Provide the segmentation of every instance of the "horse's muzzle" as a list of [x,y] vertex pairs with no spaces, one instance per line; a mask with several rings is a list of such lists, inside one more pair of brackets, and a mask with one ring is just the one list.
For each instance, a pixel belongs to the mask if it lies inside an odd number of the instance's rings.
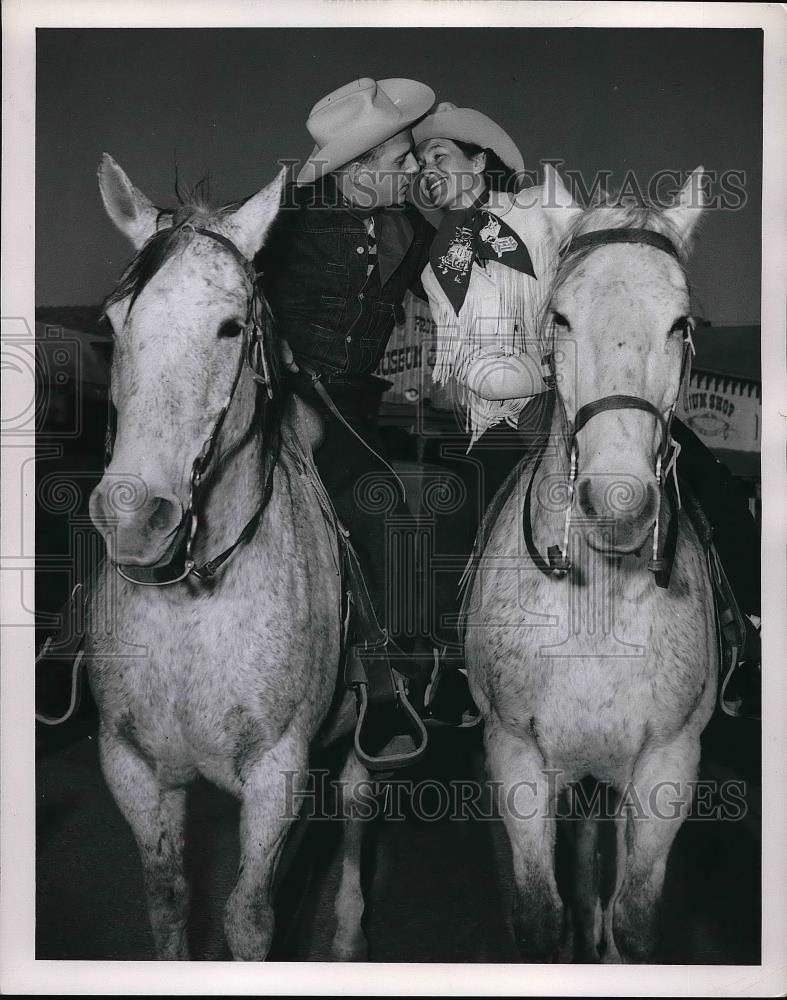
[[183,505],[174,494],[162,489],[146,489],[137,482],[120,479],[113,480],[105,476],[91,494],[89,506],[92,521],[105,540],[109,555],[113,562],[130,565],[151,566],[167,562],[175,549],[184,515]]
[[652,531],[658,508],[658,493],[654,483],[645,483],[635,477],[606,479],[602,487],[588,475],[579,480],[577,487],[577,498],[583,526],[590,547],[611,554],[626,554],[639,550],[647,540],[648,534]]

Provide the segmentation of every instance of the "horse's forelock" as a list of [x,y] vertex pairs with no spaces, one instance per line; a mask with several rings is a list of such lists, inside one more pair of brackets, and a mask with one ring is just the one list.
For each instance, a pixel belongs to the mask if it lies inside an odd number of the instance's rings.
[[156,232],[140,249],[135,255],[123,273],[115,289],[106,300],[103,309],[104,314],[111,305],[129,298],[129,312],[137,298],[149,282],[171,256],[181,243],[182,223],[180,225],[167,227]]

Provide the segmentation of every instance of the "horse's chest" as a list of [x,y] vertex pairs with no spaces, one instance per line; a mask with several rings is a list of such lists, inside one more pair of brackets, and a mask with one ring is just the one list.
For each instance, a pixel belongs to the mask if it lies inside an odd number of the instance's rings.
[[306,735],[318,725],[328,706],[335,680],[325,665],[338,659],[338,623],[335,637],[328,632],[315,642],[299,630],[289,628],[261,602],[258,611],[250,616],[248,595],[236,591],[229,577],[220,593],[182,603],[158,593],[131,591],[122,594],[114,631],[95,641],[91,680],[104,724],[113,727],[143,755],[178,778],[199,769],[220,785],[231,789],[241,772],[275,743],[289,726],[301,727]]
[[[578,760],[581,755],[612,760],[634,754],[649,735],[666,738],[680,729],[702,699],[713,670],[711,602],[705,581],[691,588],[685,584],[693,570],[690,553],[682,552],[683,565],[676,567],[669,592],[656,587],[647,573],[616,577],[614,564],[571,581],[546,578],[523,556],[495,567],[494,560],[508,552],[510,533],[495,531],[487,550],[489,570],[478,572],[468,624],[466,651],[472,687],[480,703],[497,716],[509,730],[537,740],[550,760]],[[507,532],[518,527],[512,517]]]

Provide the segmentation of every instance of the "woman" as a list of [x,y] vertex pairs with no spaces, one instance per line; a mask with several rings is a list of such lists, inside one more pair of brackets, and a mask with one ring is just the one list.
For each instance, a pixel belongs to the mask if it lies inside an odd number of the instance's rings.
[[[542,188],[531,188],[515,197],[524,172],[523,157],[510,136],[492,120],[478,111],[444,103],[412,129],[421,170],[414,194],[420,208],[443,212],[422,279],[436,326],[436,357],[432,378],[437,382],[454,384],[458,403],[464,408],[470,446],[466,457],[456,454],[468,446],[467,434],[451,435],[430,441],[424,459],[449,470],[464,483],[462,506],[434,522],[433,556],[446,567],[430,575],[433,620],[427,630],[436,646],[454,646],[457,634],[449,622],[457,610],[457,586],[461,572],[446,568],[464,564],[471,551],[480,520],[501,483],[522,456],[532,433],[537,433],[545,408],[536,404],[522,412],[533,397],[546,403],[537,339],[538,320],[550,282],[558,241],[550,212],[545,209]],[[460,706],[466,697],[458,672],[447,670],[436,674],[444,702],[447,688]]]
[[460,402],[465,406],[473,444],[486,429],[504,421],[513,427],[529,398],[545,390],[537,345],[537,325],[554,262],[557,243],[549,210],[544,209],[542,188],[532,188],[514,197],[524,171],[522,155],[507,133],[483,113],[444,102],[412,130],[421,169],[417,191],[422,207],[444,212],[422,280],[437,329],[437,354],[432,378],[445,384],[452,375],[459,389]]

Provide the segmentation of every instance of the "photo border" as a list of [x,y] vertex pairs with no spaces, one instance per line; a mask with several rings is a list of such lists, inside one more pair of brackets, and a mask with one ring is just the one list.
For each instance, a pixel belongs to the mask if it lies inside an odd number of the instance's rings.
[[[35,812],[34,757],[34,629],[2,627],[0,689],[0,872],[0,984],[4,993],[293,994],[621,995],[775,995],[787,989],[784,956],[787,939],[787,804],[785,774],[787,747],[785,636],[787,526],[785,453],[787,418],[787,372],[785,368],[785,302],[787,190],[787,18],[781,5],[729,3],[646,3],[427,2],[288,2],[279,4],[225,0],[220,19],[211,0],[107,2],[100,0],[7,0],[3,5],[2,295],[3,337],[25,321],[34,330],[35,80],[35,27],[356,27],[360,26],[599,27],[763,28],[764,34],[762,357],[762,453],[763,609],[763,889],[762,964],[758,966],[569,966],[462,964],[200,963],[37,961],[34,956]],[[21,497],[18,476],[22,461],[35,453],[32,435],[2,441],[2,624],[33,605],[34,533],[34,490]],[[14,412],[15,400],[3,393],[3,413]]]

